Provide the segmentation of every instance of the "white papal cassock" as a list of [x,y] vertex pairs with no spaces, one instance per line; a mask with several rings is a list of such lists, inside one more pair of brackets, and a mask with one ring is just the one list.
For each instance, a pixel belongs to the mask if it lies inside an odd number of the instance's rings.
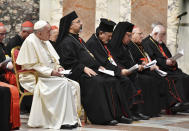
[[80,88],[78,83],[65,77],[61,77],[51,76],[52,69],[58,70],[58,68],[62,66],[59,65],[59,57],[49,41],[42,41],[33,33],[31,33],[24,42],[21,48],[16,62],[18,65],[22,65],[22,69],[33,69],[38,72],[39,76],[37,84],[35,84],[35,79],[33,75],[25,74],[19,76],[20,80],[20,84],[27,90],[34,93],[32,105],[28,123],[29,126],[34,127],[52,128],[56,129],[60,129],[61,125],[69,124],[72,125],[77,124],[75,123],[81,124],[77,112],[80,108]]

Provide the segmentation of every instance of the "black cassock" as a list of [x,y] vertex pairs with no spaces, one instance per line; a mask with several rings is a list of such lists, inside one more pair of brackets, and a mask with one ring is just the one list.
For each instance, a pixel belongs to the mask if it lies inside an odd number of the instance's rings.
[[[130,76],[129,74],[130,79],[135,83],[135,85],[137,88],[142,90],[143,100],[144,100],[144,104],[141,104],[141,113],[142,113],[149,116],[154,117],[158,116],[161,110],[162,106],[160,102],[161,101],[160,97],[160,93],[158,88],[162,86],[162,81],[157,79],[155,75],[154,74],[148,71],[141,71],[143,72],[134,71]],[[122,43],[119,52],[116,52],[119,54],[114,54],[115,57],[114,57],[117,62],[121,66],[127,69],[128,69],[136,64],[137,64],[133,55],[132,56],[132,51],[130,47],[128,45],[124,45]],[[110,45],[110,50],[113,50],[111,46]]]
[[[97,34],[93,34],[90,39],[86,42],[86,45],[89,50],[94,56],[97,61],[104,67],[109,70],[113,70],[115,74],[116,79],[118,79],[126,90],[126,94],[125,94],[128,100],[127,99],[129,107],[132,107],[133,103],[134,104],[142,103],[144,101],[141,99],[141,95],[139,94],[138,93],[135,87],[128,77],[124,76],[121,76],[121,68],[111,63],[111,60],[109,60],[111,56],[111,52],[109,51],[108,47],[105,47],[100,40],[96,35]],[[113,61],[113,58],[112,59]]]
[[1,87],[0,85],[0,129],[3,131],[8,131],[12,128],[10,128],[11,126],[9,121],[10,119],[10,108],[11,100],[11,96],[9,88],[5,87]]
[[[153,90],[157,97],[160,97],[159,99],[161,100],[160,103],[162,108],[166,108],[167,104],[171,103],[168,100],[169,96],[171,97],[168,91],[169,90],[169,86],[167,81],[163,76],[162,78],[159,74],[158,75],[156,71],[150,71],[150,69],[146,69],[142,72],[145,73],[151,76],[151,75],[156,77],[156,80],[161,82],[161,87],[160,85],[157,89],[157,87]],[[146,53],[142,45],[138,45],[132,42],[131,41],[128,45],[131,51],[133,57],[136,63],[141,64],[143,63],[141,62],[146,62],[146,63],[150,62],[151,59],[150,58],[147,52]],[[155,93],[156,92],[158,93]],[[159,96],[158,95],[159,93]]]
[[11,58],[11,51],[14,47],[18,46],[22,47],[21,46],[24,41],[24,39],[20,36],[17,34],[17,35],[10,39],[6,47],[7,49],[7,53]]
[[[97,71],[99,67],[100,64],[96,61],[94,57],[88,50],[85,46],[85,45],[84,41],[77,36],[78,35],[69,34],[64,37],[64,38],[55,48],[60,57],[60,64],[66,69],[72,69],[72,74],[68,77],[79,82],[81,89],[81,101],[84,108],[90,121],[95,124],[106,124],[104,123],[115,119],[120,119],[118,118],[124,115],[129,117],[131,115],[130,114],[125,96],[122,89],[119,82],[113,77],[103,74]],[[98,73],[98,74],[99,75],[90,77],[84,73],[84,67],[86,66],[92,69]]]
[[[6,49],[3,43],[0,43],[0,63],[4,61],[6,59],[5,55],[6,53]],[[6,80],[4,76],[5,72],[5,70],[1,68],[0,69],[0,80],[4,82],[6,82]]]
[[[173,97],[175,98],[176,102],[172,99],[170,101],[170,103],[171,105],[176,103],[177,102],[188,102],[189,100],[189,87],[188,89],[189,81],[189,77],[187,74],[183,73],[181,69],[179,69],[177,64],[174,66],[170,66],[166,65],[166,59],[172,57],[172,56],[169,50],[164,43],[160,44],[156,41],[150,36],[149,36],[143,40],[142,44],[147,53],[149,54],[152,59],[156,59],[157,60],[157,64],[160,68],[162,70],[168,73],[167,78],[166,78],[169,83],[169,90]],[[172,103],[171,101],[172,100]]]

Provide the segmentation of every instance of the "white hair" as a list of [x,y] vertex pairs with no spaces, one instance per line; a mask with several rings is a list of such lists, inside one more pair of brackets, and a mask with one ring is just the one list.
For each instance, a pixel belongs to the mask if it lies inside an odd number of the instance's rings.
[[160,33],[162,29],[163,27],[164,29],[163,25],[156,25],[153,29],[150,35],[152,36],[153,35],[156,33]]
[[151,25],[152,30],[155,26],[160,25],[164,25],[160,22],[155,22],[151,24]]

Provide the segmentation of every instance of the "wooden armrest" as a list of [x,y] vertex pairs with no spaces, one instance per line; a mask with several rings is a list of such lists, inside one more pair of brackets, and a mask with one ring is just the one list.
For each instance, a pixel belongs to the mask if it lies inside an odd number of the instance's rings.
[[16,72],[19,74],[17,75],[24,74],[33,74],[35,76],[36,82],[37,84],[38,80],[38,73],[34,70],[20,70]]

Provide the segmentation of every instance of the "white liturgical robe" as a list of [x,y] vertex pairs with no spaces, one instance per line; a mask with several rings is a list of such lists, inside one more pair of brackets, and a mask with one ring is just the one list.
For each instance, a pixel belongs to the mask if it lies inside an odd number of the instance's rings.
[[77,112],[80,108],[80,88],[78,83],[65,77],[50,76],[53,69],[56,70],[60,67],[59,62],[59,57],[49,41],[42,41],[33,33],[27,37],[22,46],[18,55],[16,63],[22,66],[22,69],[33,69],[37,71],[39,76],[37,84],[35,84],[35,80],[33,75],[29,74],[23,74],[19,76],[22,87],[29,91],[34,93],[32,105],[28,123],[29,127],[36,127],[49,128],[60,129],[61,125],[67,125],[65,124],[73,125],[77,123],[81,125]]

